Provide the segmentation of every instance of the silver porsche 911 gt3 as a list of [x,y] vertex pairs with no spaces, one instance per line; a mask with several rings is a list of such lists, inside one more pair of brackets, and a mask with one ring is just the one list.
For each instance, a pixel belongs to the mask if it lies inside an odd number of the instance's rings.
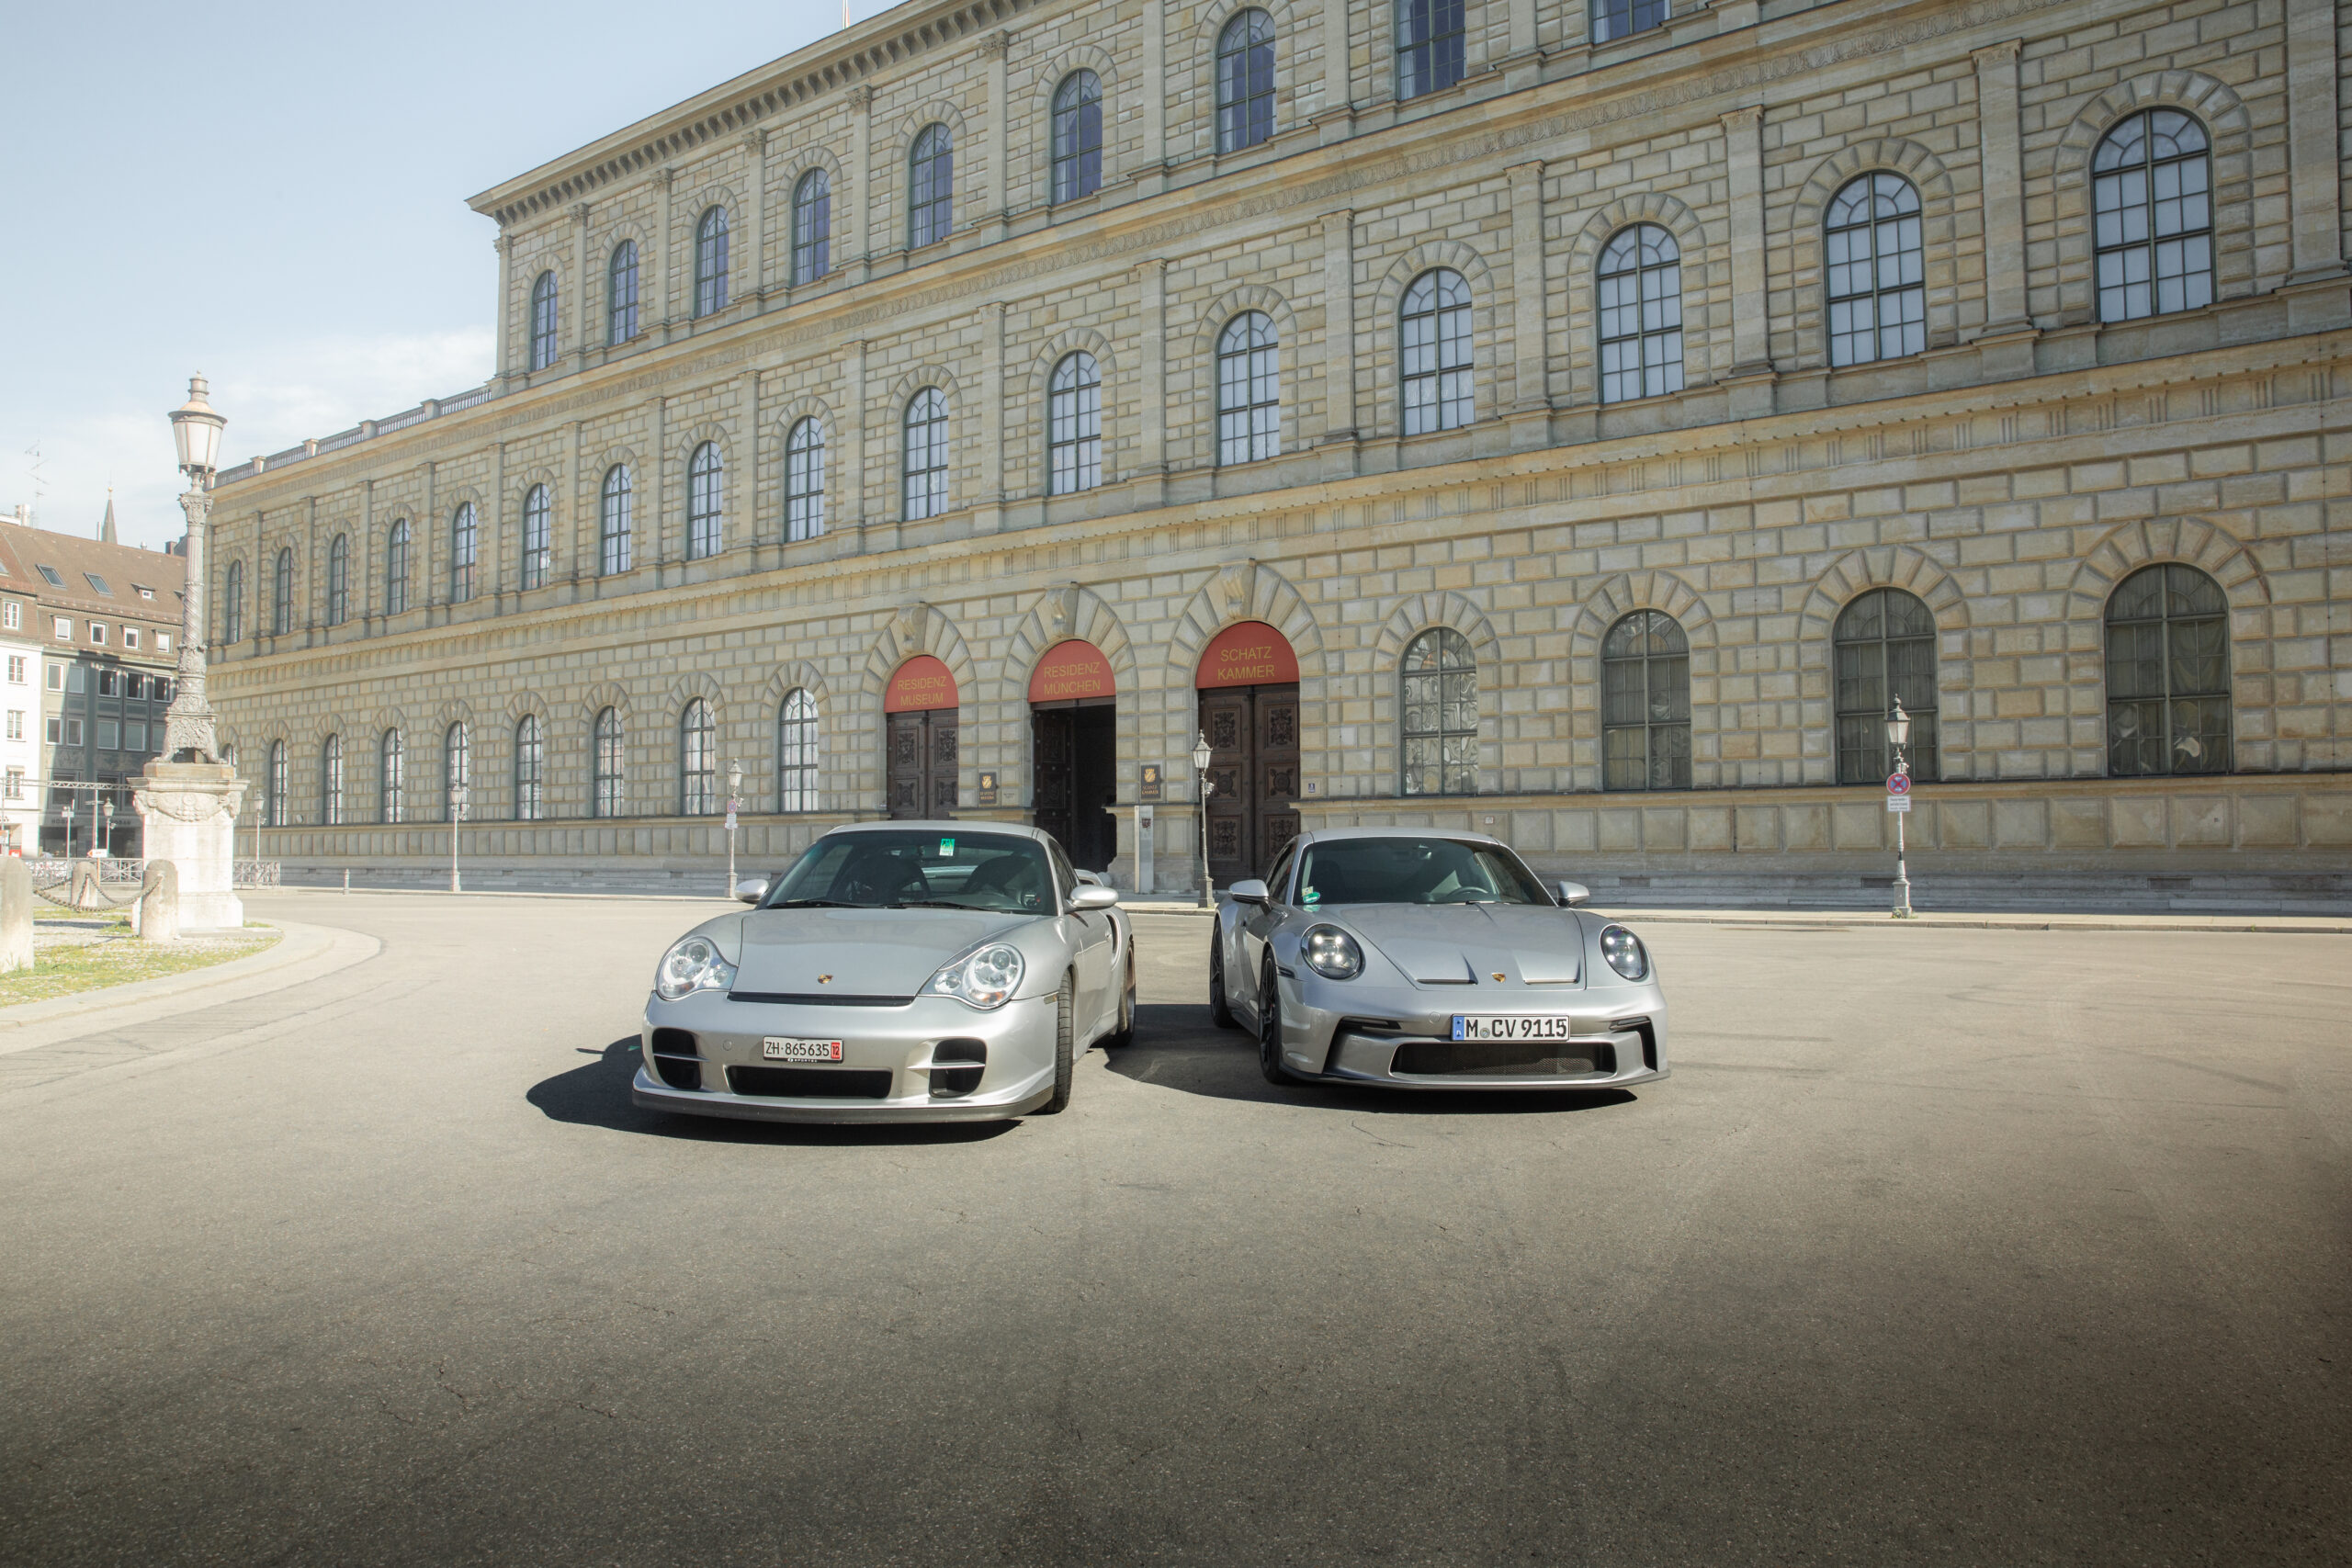
[[1575,906],[1586,892],[1570,882],[1549,893],[1510,847],[1486,835],[1401,829],[1351,829],[1302,834],[1283,852],[1268,879],[1235,882],[1218,910],[1210,958],[1210,1011],[1220,1026],[1255,1029],[1262,1073],[1276,1085],[1299,1079],[1428,1088],[1608,1089],[1667,1077],[1666,1005],[1649,953],[1632,930]]
[[1098,1041],[1124,1044],[1135,1028],[1135,968],[1126,923],[1114,918],[1115,890],[1084,884],[1049,835],[1023,827],[940,821],[862,824],[827,832],[783,875],[738,888],[754,908],[706,921],[677,941],[662,958],[641,1026],[642,1062],[632,1086],[637,1104],[693,1114],[795,1122],[968,1121],[1057,1111],[1069,1102],[1075,1059]]

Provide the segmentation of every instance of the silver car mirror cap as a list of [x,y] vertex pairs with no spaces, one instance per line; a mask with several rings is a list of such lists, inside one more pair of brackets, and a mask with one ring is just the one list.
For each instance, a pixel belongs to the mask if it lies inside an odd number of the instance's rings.
[[739,881],[735,886],[733,895],[736,899],[746,904],[757,905],[767,892],[768,883],[767,878],[747,878]]
[[1556,886],[1561,905],[1572,907],[1588,902],[1590,897],[1589,889],[1582,884],[1563,880]]
[[1240,879],[1227,887],[1227,896],[1236,902],[1261,905],[1269,903],[1271,896],[1267,884],[1262,879]]
[[1101,910],[1115,907],[1120,899],[1118,890],[1109,886],[1081,885],[1076,888],[1070,901],[1073,911]]

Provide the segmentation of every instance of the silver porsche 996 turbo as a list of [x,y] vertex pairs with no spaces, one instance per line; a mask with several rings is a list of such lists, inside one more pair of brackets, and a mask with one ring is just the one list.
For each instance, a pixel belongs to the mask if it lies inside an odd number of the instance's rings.
[[966,1121],[1059,1111],[1069,1100],[1075,1059],[1098,1041],[1123,1045],[1135,1028],[1135,968],[1128,926],[1114,917],[1115,890],[1081,882],[1053,839],[1031,828],[940,821],[840,827],[822,836],[783,875],[737,888],[752,908],[703,922],[663,953],[645,1010],[633,1097],[638,1105],[692,1114],[794,1122]]
[[1302,834],[1283,851],[1268,878],[1234,883],[1218,908],[1210,956],[1210,1010],[1218,1025],[1254,1029],[1262,1073],[1276,1085],[1299,1079],[1422,1088],[1589,1089],[1637,1084],[1668,1076],[1666,1004],[1646,947],[1629,928],[1578,907],[1585,890],[1568,882],[1549,892],[1508,845],[1484,835],[1402,829],[1352,829]]

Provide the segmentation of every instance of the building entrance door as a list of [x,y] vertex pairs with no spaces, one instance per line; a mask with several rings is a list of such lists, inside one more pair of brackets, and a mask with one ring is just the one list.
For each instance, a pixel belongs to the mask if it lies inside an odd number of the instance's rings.
[[958,805],[958,693],[952,673],[937,659],[921,655],[901,665],[886,690],[886,786],[889,816],[895,819],[951,817]]
[[1301,765],[1298,669],[1295,653],[1278,630],[1263,623],[1250,622],[1228,627],[1211,641],[1198,672],[1199,728],[1210,747],[1207,859],[1210,877],[1216,886],[1263,875],[1297,831]]
[[1099,872],[1108,871],[1116,850],[1116,822],[1110,810],[1116,798],[1115,686],[1108,660],[1099,649],[1084,639],[1067,639],[1045,650],[1033,672],[1028,693],[1033,710],[1033,824],[1055,837],[1075,867]]

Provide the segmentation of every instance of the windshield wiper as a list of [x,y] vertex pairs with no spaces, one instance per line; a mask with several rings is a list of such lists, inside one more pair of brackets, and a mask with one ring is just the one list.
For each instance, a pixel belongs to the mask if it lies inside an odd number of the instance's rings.
[[887,907],[894,908],[934,908],[965,910],[976,910],[987,908],[967,903],[941,899],[926,899],[892,904]]
[[765,905],[761,908],[772,909],[812,908],[871,908],[890,907],[820,898],[794,898]]

